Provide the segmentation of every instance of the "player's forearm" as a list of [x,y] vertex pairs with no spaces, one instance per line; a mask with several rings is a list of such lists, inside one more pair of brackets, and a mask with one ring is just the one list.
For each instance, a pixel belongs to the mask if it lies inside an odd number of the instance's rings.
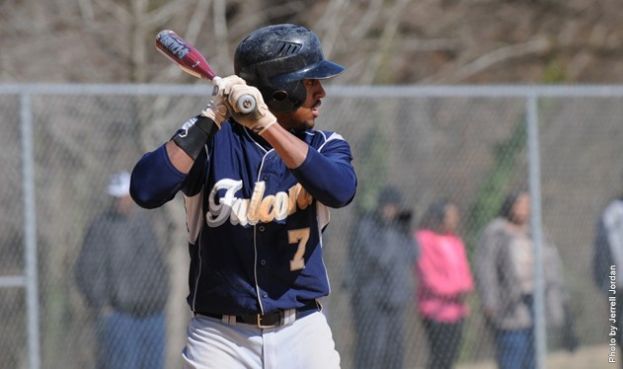
[[336,208],[347,205],[354,196],[357,182],[355,173],[350,163],[335,161],[321,155],[315,150],[310,148],[305,142],[296,137],[279,125],[275,124],[263,132],[262,136],[275,150],[287,167],[291,169],[301,184],[312,196],[325,205]]
[[214,119],[222,121],[221,117],[217,119],[214,111],[210,105],[201,114],[187,120],[170,140],[153,152],[145,154],[133,169],[131,182],[130,193],[135,202],[143,208],[154,208],[162,205],[173,198],[182,187],[183,183],[198,157],[205,154],[205,146],[218,130],[220,126]]
[[286,130],[278,124],[274,124],[263,132],[262,133],[262,137],[272,146],[288,168],[293,169],[299,167],[305,160],[309,147],[307,144]]
[[167,152],[166,145],[162,145],[157,149],[144,155],[135,166],[132,172],[130,187],[130,193],[135,202],[140,206],[146,208],[155,208],[160,206],[173,198],[180,189],[186,176],[184,173],[177,169],[171,161]]
[[194,159],[192,158],[173,141],[168,141],[165,146],[168,157],[172,165],[180,172],[186,174],[190,171],[194,163]]
[[303,163],[292,171],[295,176],[304,188],[315,198],[323,204],[330,207],[337,208],[347,205],[353,198],[355,194],[357,185],[357,180],[354,169],[349,162],[342,160],[338,160],[324,156],[313,148],[309,148],[307,155]]

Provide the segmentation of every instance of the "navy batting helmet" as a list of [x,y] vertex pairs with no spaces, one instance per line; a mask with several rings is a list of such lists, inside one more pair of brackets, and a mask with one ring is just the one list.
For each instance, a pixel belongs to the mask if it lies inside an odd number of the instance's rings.
[[235,73],[242,78],[250,85],[257,87],[260,91],[268,107],[273,111],[284,112],[296,110],[306,100],[306,90],[303,83],[303,79],[323,79],[335,76],[345,70],[342,66],[324,59],[319,39],[313,32],[304,27],[291,24],[281,24],[261,28],[253,32],[240,42],[236,50],[234,60]]

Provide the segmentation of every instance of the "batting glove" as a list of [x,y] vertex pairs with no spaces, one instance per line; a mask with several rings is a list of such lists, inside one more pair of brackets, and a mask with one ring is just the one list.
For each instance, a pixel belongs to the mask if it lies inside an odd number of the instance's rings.
[[222,122],[228,118],[229,114],[227,106],[222,96],[217,95],[212,98],[209,102],[205,109],[201,111],[200,116],[206,117],[212,120],[218,126],[219,130]]
[[[270,111],[265,103],[259,90],[255,87],[244,84],[233,84],[228,87],[228,92],[226,95],[226,101],[229,111],[236,121],[256,133],[261,135],[268,128],[277,122],[276,118]],[[249,113],[245,114],[239,113],[237,103],[239,99],[246,95],[252,97],[256,103],[256,109]]]
[[231,87],[234,85],[240,85],[238,84],[246,85],[246,81],[236,75],[232,75],[222,78],[216,77],[212,80],[215,85],[215,89],[212,95],[225,96],[229,95],[231,91]]

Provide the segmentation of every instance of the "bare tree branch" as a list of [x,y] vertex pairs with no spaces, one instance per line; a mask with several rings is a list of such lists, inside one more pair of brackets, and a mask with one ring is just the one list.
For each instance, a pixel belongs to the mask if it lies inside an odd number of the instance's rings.
[[195,8],[185,30],[184,35],[185,39],[192,43],[195,43],[200,33],[206,18],[208,14],[211,3],[211,0],[198,0]]
[[166,2],[165,1],[164,5],[157,8],[148,13],[146,17],[149,26],[156,27],[162,25],[177,14],[180,13],[189,7],[192,0],[176,0],[178,1]]
[[539,54],[546,52],[551,49],[552,44],[546,37],[540,37],[524,43],[511,45],[496,49],[486,54],[467,64],[459,66],[456,70],[452,72],[444,71],[428,78],[421,80],[420,83],[439,82],[457,83],[467,79],[497,64],[528,55]]
[[409,0],[396,0],[393,6],[390,10],[389,16],[378,43],[379,44],[378,51],[374,53],[367,66],[366,70],[362,76],[361,81],[364,84],[370,84],[375,80],[383,60],[391,48],[393,40],[397,32],[400,22],[400,18],[406,5],[409,3]]
[[242,10],[236,18],[230,20],[229,31],[230,36],[235,39],[241,35],[247,34],[270,19],[278,18],[303,12],[307,8],[304,1],[293,0],[280,5],[266,7],[262,7],[262,2],[249,2],[241,1]]
[[343,19],[345,20],[344,13],[348,11],[349,0],[331,0],[328,5],[323,16],[319,18],[320,20],[314,27],[318,29],[324,29],[325,31],[322,38],[323,50],[326,56],[328,57],[332,54],[337,38],[340,33],[340,30]]
[[114,2],[105,0],[94,0],[96,5],[100,7],[104,11],[111,15],[120,23],[124,25],[128,25],[132,19],[131,13],[126,10],[126,9],[119,5]]
[[224,70],[226,65],[230,69],[231,63],[231,59],[229,55],[227,22],[226,17],[226,4],[225,0],[215,0],[213,6],[213,14],[214,34],[216,41],[216,65],[220,67],[219,69]]
[[402,39],[400,42],[401,47],[401,51],[414,52],[448,51],[456,51],[460,49],[460,43],[458,39],[448,39],[444,38],[434,39],[418,39],[412,38],[410,39]]
[[93,4],[91,0],[79,0],[78,3],[81,16],[86,22],[84,22],[88,25],[92,24],[93,21],[95,17],[94,13]]
[[131,37],[132,41],[131,47],[132,75],[133,80],[140,83],[145,82],[147,78],[146,68],[147,62],[147,51],[145,42],[147,33],[145,18],[148,6],[148,0],[132,0],[131,4],[132,8],[132,16],[134,21],[132,23],[132,33]]
[[382,12],[383,0],[371,0],[366,12],[360,19],[356,27],[351,31],[351,36],[357,39],[363,38],[367,33],[378,17]]

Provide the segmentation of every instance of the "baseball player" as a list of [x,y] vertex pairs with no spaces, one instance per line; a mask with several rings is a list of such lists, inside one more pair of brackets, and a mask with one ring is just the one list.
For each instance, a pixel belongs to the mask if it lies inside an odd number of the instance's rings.
[[[206,369],[211,368],[339,368],[340,360],[328,325],[317,299],[329,294],[330,288],[322,253],[322,233],[329,220],[329,208],[340,208],[350,203],[355,194],[357,180],[348,143],[336,132],[313,130],[325,92],[320,81],[343,72],[344,67],[324,59],[318,37],[308,29],[297,25],[283,24],[260,28],[249,35],[237,46],[234,59],[235,74],[217,81],[218,93],[208,107],[185,123],[169,141],[141,158],[132,171],[131,193],[136,202],[145,208],[156,208],[173,198],[178,191],[183,191],[189,235],[190,266],[188,303],[194,314],[188,326],[187,341],[182,355],[186,368]],[[247,94],[257,101],[256,111],[246,114],[237,113],[236,101]]]

